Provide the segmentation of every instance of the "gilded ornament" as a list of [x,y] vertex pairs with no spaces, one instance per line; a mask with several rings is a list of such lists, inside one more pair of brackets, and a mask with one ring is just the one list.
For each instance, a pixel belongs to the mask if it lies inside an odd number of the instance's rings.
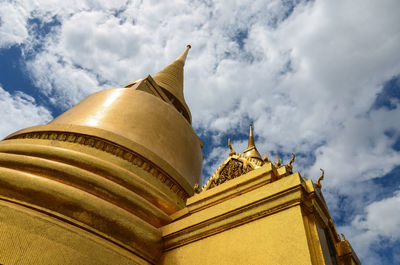
[[229,154],[230,156],[236,153],[234,152],[236,151],[234,151],[230,142],[230,138],[228,138],[228,146],[230,149],[230,153]]
[[264,163],[269,162],[268,155],[269,154],[265,153],[263,159],[263,161]]
[[320,182],[324,179],[324,170],[320,168],[321,172],[322,172],[320,177],[319,178],[316,183],[316,188],[317,186],[320,190],[322,187],[322,186]]
[[295,160],[295,155],[296,154],[292,153],[292,158],[288,164],[289,165],[287,165],[291,172],[293,169],[292,163],[293,164]]
[[194,186],[194,192],[198,194],[199,193],[201,192],[201,189],[199,184],[197,182]]
[[277,162],[274,163],[275,168],[279,168],[281,165],[281,161],[279,157],[277,155],[276,159],[277,157]]

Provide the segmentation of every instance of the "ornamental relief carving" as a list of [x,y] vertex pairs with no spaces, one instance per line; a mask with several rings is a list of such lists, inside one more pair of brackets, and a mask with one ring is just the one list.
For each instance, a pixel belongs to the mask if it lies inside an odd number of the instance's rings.
[[209,187],[210,188],[212,188],[232,179],[233,179],[249,172],[254,169],[249,165],[247,163],[246,166],[243,162],[236,159],[232,159],[218,172],[218,177],[214,179]]

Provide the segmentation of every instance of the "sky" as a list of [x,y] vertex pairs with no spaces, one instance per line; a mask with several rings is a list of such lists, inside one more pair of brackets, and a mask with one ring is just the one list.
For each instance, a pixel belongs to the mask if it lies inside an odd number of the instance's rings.
[[253,124],[257,147],[261,154],[268,153],[271,159],[279,155],[284,163],[289,161],[292,153],[297,154],[293,169],[314,180],[318,179],[322,167],[325,171],[323,192],[338,231],[346,235],[363,264],[400,264],[400,0],[309,1],[295,0],[188,1],[182,0],[156,1],[96,0],[62,1],[16,1],[0,0],[0,138],[25,127],[46,123],[92,93],[106,88],[120,87],[130,82],[156,73],[175,59],[190,42],[192,46],[185,65],[185,97],[192,114],[194,129],[204,142],[203,181],[207,180],[228,155],[227,138],[231,138],[234,149],[240,152],[247,147],[249,124]]

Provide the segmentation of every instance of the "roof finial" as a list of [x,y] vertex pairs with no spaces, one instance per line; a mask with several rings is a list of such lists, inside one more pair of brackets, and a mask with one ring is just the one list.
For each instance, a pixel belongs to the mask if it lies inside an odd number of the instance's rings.
[[293,165],[292,164],[294,163],[295,159],[295,155],[296,154],[292,153],[292,158],[288,164],[287,165],[287,166],[291,172],[293,169]]
[[168,92],[168,96],[178,100],[183,109],[180,110],[187,113],[188,119],[191,123],[191,118],[190,111],[185,101],[183,93],[183,85],[184,79],[183,74],[184,70],[184,66],[188,52],[192,45],[187,45],[185,51],[174,61],[152,77],[157,84]]
[[250,129],[249,136],[248,145],[247,149],[249,149],[253,147],[255,147],[253,132],[252,124],[250,124]]
[[315,184],[320,190],[322,187],[321,182],[324,178],[325,173],[323,169],[321,168],[320,167],[321,173],[322,171],[321,175]]
[[197,193],[197,194],[201,192],[201,186],[197,183],[196,183],[193,188],[195,193]]
[[276,155],[277,160],[278,161],[274,163],[275,168],[279,168],[281,165],[281,161],[279,157],[277,156]]
[[191,46],[189,43],[186,47],[185,51],[175,60],[177,61],[181,61],[184,65],[185,63],[188,52],[191,47]]
[[235,154],[235,151],[234,151],[230,142],[230,138],[228,138],[228,147],[230,148],[230,152],[229,155],[231,156]]
[[252,124],[250,124],[250,130],[249,135],[248,146],[246,150],[244,151],[244,155],[248,157],[257,159],[261,161],[263,161],[262,160],[261,156],[256,148],[254,140]]

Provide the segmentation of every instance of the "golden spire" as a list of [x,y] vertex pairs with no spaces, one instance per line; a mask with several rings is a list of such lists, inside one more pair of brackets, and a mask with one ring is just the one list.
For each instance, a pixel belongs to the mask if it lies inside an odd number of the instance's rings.
[[255,145],[253,133],[252,125],[250,125],[250,131],[249,135],[248,146],[246,150],[244,150],[244,155],[248,157],[257,159],[261,161],[262,161],[261,155],[260,154],[257,149]]
[[[154,81],[162,88],[167,91],[167,95],[173,103],[178,110],[178,111],[182,111],[184,116],[188,116],[190,122],[191,118],[190,111],[185,101],[183,93],[183,73],[185,61],[189,50],[192,47],[188,44],[185,50],[176,60],[159,72],[153,76]],[[173,102],[177,100],[180,102]]]
[[249,136],[248,145],[247,149],[249,149],[253,147],[255,148],[255,145],[252,126],[250,123],[250,129]]

